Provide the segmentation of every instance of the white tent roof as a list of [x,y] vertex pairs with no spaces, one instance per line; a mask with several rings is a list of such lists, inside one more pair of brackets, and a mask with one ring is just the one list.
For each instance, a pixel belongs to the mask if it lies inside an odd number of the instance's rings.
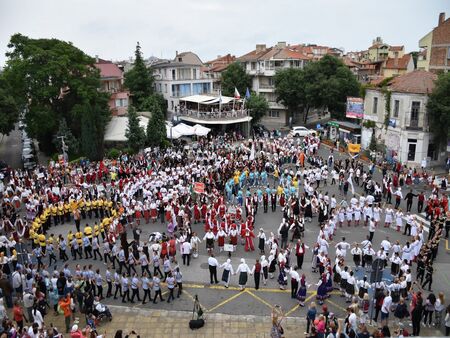
[[195,132],[194,128],[190,126],[183,123],[180,123],[174,127],[173,126],[173,130],[184,136],[190,136],[195,134]]
[[[128,120],[127,116],[113,116],[110,121],[106,127],[104,139],[105,141],[116,142],[124,142],[128,140],[125,135],[128,124]],[[140,126],[145,130],[149,120],[148,118],[143,116],[138,116]]]
[[181,135],[178,131],[174,129],[176,128],[172,128],[168,125],[166,125],[166,137],[169,139],[177,139],[184,135]]
[[197,124],[193,126],[193,127],[195,134],[195,135],[200,136],[205,136],[209,133],[211,129],[198,124]]
[[[201,104],[218,104],[220,99],[219,97],[203,95],[191,95],[193,96],[189,96],[182,98],[180,98],[180,101],[184,101],[196,103]],[[232,98],[234,97],[221,96],[222,104],[226,104],[231,102],[236,99]]]

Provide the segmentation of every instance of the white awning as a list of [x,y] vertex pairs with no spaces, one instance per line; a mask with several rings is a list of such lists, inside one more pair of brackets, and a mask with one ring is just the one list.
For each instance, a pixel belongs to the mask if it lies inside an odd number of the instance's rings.
[[[107,126],[106,125],[104,140],[111,142],[124,142],[128,140],[125,135],[128,124],[128,116],[115,116],[111,118],[111,119]],[[138,116],[139,124],[145,131],[149,120],[147,117],[142,116]]]
[[180,123],[174,127],[173,126],[173,130],[174,130],[181,135],[186,136],[190,136],[195,134],[195,132],[194,128],[188,125],[183,123]]
[[193,127],[195,134],[195,135],[200,136],[207,136],[211,129],[198,124],[197,124]]
[[[191,95],[193,96],[189,96],[182,98],[180,98],[180,101],[184,101],[189,102],[206,105],[213,104],[219,104],[220,99],[219,97],[203,95]],[[223,104],[227,104],[235,100],[234,98],[233,97],[221,96],[221,103]]]

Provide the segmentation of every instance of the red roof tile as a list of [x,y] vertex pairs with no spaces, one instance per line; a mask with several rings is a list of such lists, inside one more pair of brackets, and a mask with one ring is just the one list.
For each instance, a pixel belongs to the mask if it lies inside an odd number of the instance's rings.
[[427,94],[431,93],[434,88],[437,75],[433,73],[421,70],[417,70],[400,76],[395,77],[390,83],[389,89],[394,92],[416,93],[419,94]]
[[97,63],[93,65],[100,70],[100,74],[101,78],[108,78],[115,77],[120,78],[123,76],[122,71],[116,64],[110,63],[105,63]]
[[386,61],[384,68],[387,69],[407,69],[408,63],[410,62],[411,56],[410,54],[407,54],[403,56],[403,57],[395,59],[396,58],[388,58]]

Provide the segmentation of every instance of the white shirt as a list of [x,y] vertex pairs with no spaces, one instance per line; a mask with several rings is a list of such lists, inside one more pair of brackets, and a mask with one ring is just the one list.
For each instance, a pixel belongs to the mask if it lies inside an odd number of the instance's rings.
[[217,267],[219,265],[217,259],[214,257],[209,257],[208,260],[208,265],[211,266],[215,266]]
[[[192,247],[190,243],[186,241],[182,243],[181,250],[182,254],[190,254],[190,253],[192,249]],[[209,263],[209,260],[208,261]]]
[[384,298],[381,310],[383,313],[387,313],[387,315],[390,311],[390,308],[392,304],[392,297],[389,295]]

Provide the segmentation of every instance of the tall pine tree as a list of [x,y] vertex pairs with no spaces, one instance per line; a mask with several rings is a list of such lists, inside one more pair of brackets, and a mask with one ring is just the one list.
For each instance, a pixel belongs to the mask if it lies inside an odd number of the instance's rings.
[[128,146],[136,152],[138,151],[145,145],[146,137],[144,129],[140,125],[138,116],[134,107],[131,107],[128,111],[128,124],[125,135],[128,140]]
[[156,146],[164,147],[166,140],[166,126],[163,113],[159,105],[154,105],[151,110],[152,116],[148,123],[147,128],[147,144],[151,146],[158,147]]
[[150,69],[147,68],[144,62],[139,41],[136,46],[135,55],[135,60],[133,64],[133,68],[125,73],[125,78],[124,85],[131,91],[133,105],[135,106],[138,111],[142,111],[142,105],[145,99],[149,96],[153,94],[153,77]]

